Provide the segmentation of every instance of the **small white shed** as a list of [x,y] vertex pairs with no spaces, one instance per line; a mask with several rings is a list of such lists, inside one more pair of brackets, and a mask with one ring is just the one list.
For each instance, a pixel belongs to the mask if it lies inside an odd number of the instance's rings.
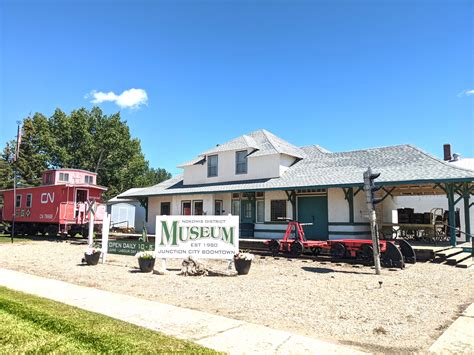
[[145,220],[146,209],[136,200],[130,199],[118,199],[117,196],[108,201],[106,204],[107,206],[107,211],[111,216],[111,227],[134,228],[137,233],[141,233],[143,231],[143,227]]

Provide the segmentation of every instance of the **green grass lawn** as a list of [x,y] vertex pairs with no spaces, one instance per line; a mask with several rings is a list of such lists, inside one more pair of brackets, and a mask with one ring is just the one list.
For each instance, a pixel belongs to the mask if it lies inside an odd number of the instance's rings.
[[191,353],[216,353],[210,350],[189,342],[180,340],[127,323],[60,303],[0,287],[0,353],[23,353],[27,352],[44,353],[48,352],[63,353],[102,353],[107,352],[134,353],[182,352]]

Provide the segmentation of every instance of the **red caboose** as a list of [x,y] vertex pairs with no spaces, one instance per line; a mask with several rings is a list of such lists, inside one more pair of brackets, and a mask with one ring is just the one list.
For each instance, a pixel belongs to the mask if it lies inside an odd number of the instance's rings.
[[103,191],[107,188],[96,185],[97,174],[88,171],[76,169],[47,170],[43,174],[42,186],[33,187],[21,187],[16,189],[16,200],[15,202],[13,189],[0,191],[3,196],[4,204],[2,216],[4,221],[11,223],[15,212],[15,230],[20,234],[33,234],[40,233],[57,234],[57,233],[74,235],[86,231],[89,220],[89,211],[91,204],[95,202],[96,210],[94,220],[94,224],[101,224],[105,209],[105,205],[101,204]]

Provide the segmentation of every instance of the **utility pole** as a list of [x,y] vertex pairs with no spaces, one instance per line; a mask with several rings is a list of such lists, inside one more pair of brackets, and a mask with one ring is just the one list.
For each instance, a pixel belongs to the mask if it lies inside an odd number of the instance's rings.
[[14,240],[15,228],[16,208],[16,163],[14,160],[13,165],[13,210],[12,223],[11,238],[11,242],[12,244]]
[[13,166],[13,209],[12,224],[11,239],[11,243],[13,243],[14,239],[15,231],[16,209],[16,193],[17,181],[16,183],[17,173],[16,168],[19,157],[21,140],[22,136],[21,127],[19,122],[18,122],[17,140],[12,164]]
[[371,233],[373,245],[373,253],[375,269],[377,275],[381,275],[380,254],[380,245],[379,240],[378,229],[376,219],[375,205],[381,201],[381,199],[375,198],[374,193],[382,187],[375,187],[374,180],[380,176],[380,173],[373,173],[370,167],[368,167],[368,170],[364,172],[363,176],[364,180],[364,190],[366,193],[366,199],[368,210],[368,215],[370,223],[371,229]]

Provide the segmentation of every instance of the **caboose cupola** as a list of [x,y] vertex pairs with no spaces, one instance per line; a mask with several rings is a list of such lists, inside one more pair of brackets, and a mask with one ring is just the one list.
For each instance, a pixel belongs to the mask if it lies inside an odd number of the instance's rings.
[[97,185],[97,174],[89,171],[78,169],[55,169],[53,170],[48,170],[43,173],[43,185],[60,185],[64,184],[75,185]]

